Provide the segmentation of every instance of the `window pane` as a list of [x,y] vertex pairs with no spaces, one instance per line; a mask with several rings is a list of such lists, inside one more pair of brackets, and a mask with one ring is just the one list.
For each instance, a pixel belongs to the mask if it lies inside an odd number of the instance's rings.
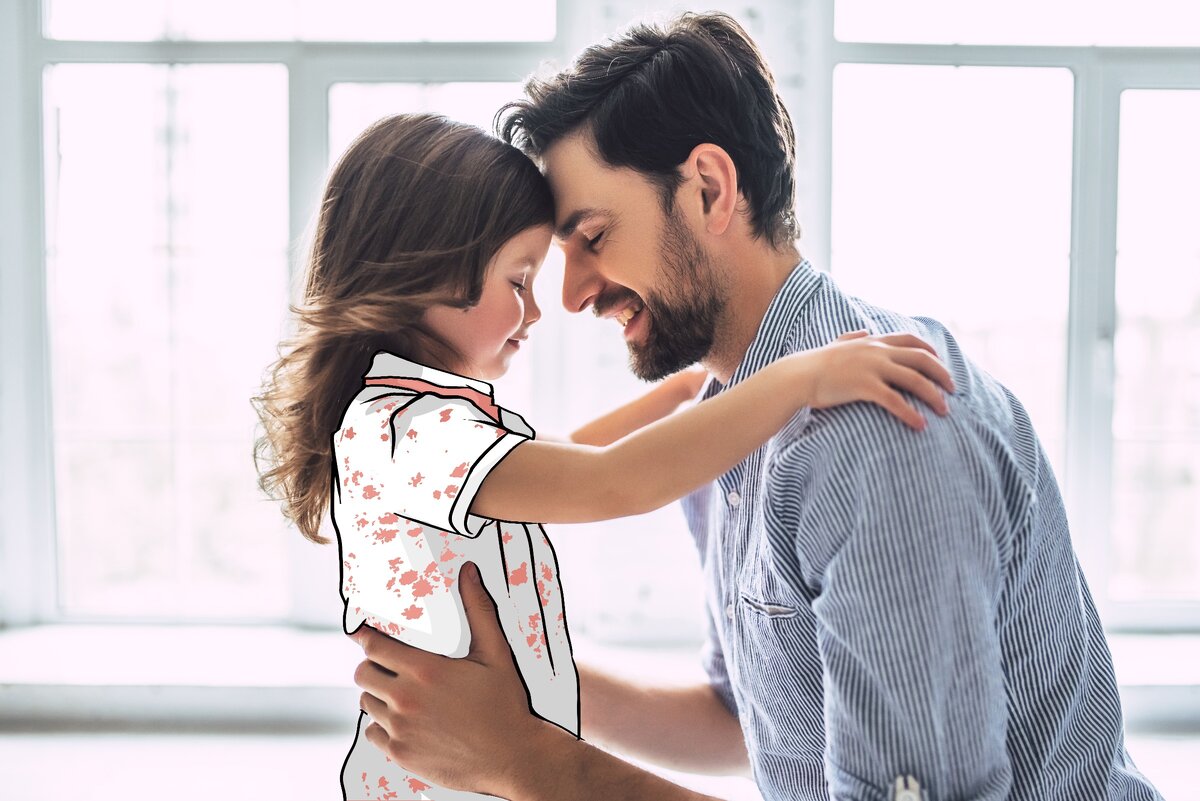
[[459,82],[440,84],[397,83],[340,83],[332,85],[329,95],[329,149],[330,163],[335,162],[359,133],[374,121],[390,114],[428,112],[441,114],[451,119],[472,124],[490,132],[495,114],[501,106],[522,96],[521,84],[517,82]]
[[249,3],[238,0],[109,0],[100,4],[91,0],[46,0],[46,36],[58,39],[147,41],[152,40],[183,40],[424,41],[549,41],[555,37],[555,0],[511,0],[501,3],[484,0],[461,0],[437,3],[399,2],[395,0],[255,0]]
[[257,491],[251,455],[255,418],[248,402],[275,350],[287,291],[287,74],[279,65],[225,66],[61,65],[46,70],[47,269],[52,369],[61,604],[65,616],[203,617],[274,617],[286,611],[282,516]]
[[906,314],[930,316],[946,324],[973,360],[1008,386],[1027,407],[1060,480],[1063,473],[1071,183],[1072,78],[1066,70],[842,65],[835,70],[834,93],[832,195],[832,274],[842,285],[868,301]]
[[1200,91],[1127,91],[1122,94],[1118,193],[1117,326],[1115,353],[1113,492],[1113,566],[1110,593],[1120,600],[1200,600],[1200,227],[1200,195],[1195,191],[1200,182]]
[[885,0],[837,0],[835,8],[835,37],[841,41],[952,44],[1112,46],[1200,46],[1200,6],[1191,0],[1145,0],[1135,3],[1124,0],[979,0],[970,3],[959,0],[910,0],[901,4]]

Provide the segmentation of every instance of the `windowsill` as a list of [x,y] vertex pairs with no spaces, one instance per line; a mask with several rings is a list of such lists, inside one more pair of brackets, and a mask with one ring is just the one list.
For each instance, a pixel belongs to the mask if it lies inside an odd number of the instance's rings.
[[[359,691],[351,679],[363,652],[339,631],[308,631],[283,627],[55,625],[0,631],[0,724],[43,722],[78,723],[242,723],[260,725],[344,725],[346,708],[357,704]],[[1108,636],[1121,682],[1127,724],[1149,728],[1195,727],[1200,718],[1200,635],[1151,635],[1113,634]],[[647,647],[600,644],[576,636],[573,640],[575,654],[581,661],[655,682],[672,683],[703,680],[694,646]]]
[[[120,625],[82,624],[37,626],[0,631],[0,726],[35,722],[57,724],[157,724],[166,722],[203,725],[233,723],[257,726],[344,726],[347,708],[356,708],[360,691],[353,683],[353,672],[363,657],[361,649],[338,630],[305,630],[289,627]],[[618,673],[639,667],[638,675],[665,683],[704,681],[694,646],[648,647],[604,645],[573,637],[575,656]]]

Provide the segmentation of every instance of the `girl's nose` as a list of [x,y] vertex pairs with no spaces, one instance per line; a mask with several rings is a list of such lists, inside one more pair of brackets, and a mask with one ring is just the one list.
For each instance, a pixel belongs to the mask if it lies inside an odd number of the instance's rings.
[[531,290],[527,296],[527,300],[525,308],[525,325],[527,326],[532,324],[541,318],[541,312],[540,307],[537,302],[534,294]]

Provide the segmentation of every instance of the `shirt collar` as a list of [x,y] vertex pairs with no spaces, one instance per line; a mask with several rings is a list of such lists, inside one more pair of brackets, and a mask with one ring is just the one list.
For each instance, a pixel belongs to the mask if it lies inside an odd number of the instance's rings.
[[[757,332],[741,362],[732,375],[727,385],[722,385],[714,378],[710,378],[702,394],[702,399],[713,397],[728,387],[735,385],[782,355],[790,335],[796,328],[801,314],[825,278],[806,260],[802,260],[787,277],[765,312]],[[724,492],[740,491],[743,474],[743,463],[739,463],[717,479],[717,483]]]
[[722,385],[714,378],[709,381],[703,393],[703,399],[715,396],[726,388],[737,384],[781,356],[789,334],[795,329],[799,316],[825,278],[805,258],[792,270],[765,311],[757,332],[741,362],[732,375],[728,384]]
[[490,383],[424,365],[385,351],[380,351],[375,354],[370,368],[363,378],[412,378],[449,388],[470,388],[482,393],[494,402],[493,388]]

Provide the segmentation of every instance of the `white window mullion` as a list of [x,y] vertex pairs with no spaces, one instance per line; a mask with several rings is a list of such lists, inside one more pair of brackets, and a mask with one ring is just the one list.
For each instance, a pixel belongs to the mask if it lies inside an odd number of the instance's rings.
[[0,92],[11,112],[0,116],[0,153],[5,162],[0,184],[0,362],[4,367],[0,385],[0,454],[3,476],[0,486],[0,626],[28,625],[52,619],[56,612],[55,536],[46,331],[42,133],[40,24],[38,4],[8,0],[0,4]]
[[1114,330],[1112,284],[1115,260],[1116,148],[1117,116],[1111,105],[1104,67],[1095,59],[1076,68],[1073,165],[1070,308],[1068,329],[1067,430],[1067,475],[1060,478],[1064,486],[1073,540],[1102,612],[1106,612],[1110,523],[1109,486],[1112,356]]
[[[788,8],[784,19],[770,19],[772,30],[785,32],[785,36],[776,35],[779,48],[768,54],[781,96],[791,116],[796,135],[796,198],[801,235],[798,245],[802,255],[822,271],[830,270],[832,225],[831,211],[832,175],[833,74],[838,43],[834,39],[834,0],[819,0]],[[804,32],[801,41],[786,48],[787,39],[795,29]],[[775,9],[775,15],[783,15],[782,9]]]
[[[327,169],[328,129],[328,82],[325,65],[328,59],[296,58],[289,61],[289,186],[290,300],[295,303],[302,298],[304,271],[318,206]],[[340,582],[336,543],[320,546],[303,538],[297,530],[289,526],[287,546],[290,605],[289,622],[294,625],[319,628],[335,627],[342,617],[337,590]],[[321,533],[332,540],[336,535],[327,522]]]
[[290,263],[293,287],[298,291],[297,283],[302,276],[308,242],[306,238],[313,220],[325,176],[328,128],[327,119],[328,94],[326,84],[311,59],[295,58],[287,63],[289,78],[289,195],[290,213],[289,240],[291,251]]

